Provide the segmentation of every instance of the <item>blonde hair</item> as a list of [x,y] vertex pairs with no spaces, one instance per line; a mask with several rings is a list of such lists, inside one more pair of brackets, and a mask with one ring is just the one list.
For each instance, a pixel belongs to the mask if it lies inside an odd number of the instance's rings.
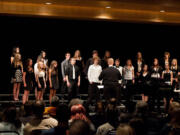
[[178,62],[177,64],[177,59],[173,59],[171,63],[171,70],[173,67],[173,65],[172,65],[174,61],[176,63],[175,67],[177,70]]
[[50,70],[52,71],[56,71],[57,73],[57,70],[55,70],[54,65],[58,63],[57,62],[56,60],[53,60],[50,65]]
[[[37,67],[39,71],[44,71],[45,73],[45,66],[43,62],[39,61]],[[41,69],[40,64],[41,62],[43,65],[43,67]]]
[[21,59],[21,56],[18,52],[16,55],[15,53],[14,60],[13,64],[14,62],[14,67],[17,67],[18,65],[23,66]]
[[[76,58],[81,57],[81,53],[80,50],[76,50],[74,54],[74,58]],[[78,57],[77,55],[78,52]]]

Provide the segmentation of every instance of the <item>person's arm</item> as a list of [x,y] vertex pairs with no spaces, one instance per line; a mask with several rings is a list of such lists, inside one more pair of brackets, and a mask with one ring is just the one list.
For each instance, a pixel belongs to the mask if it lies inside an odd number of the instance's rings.
[[162,72],[161,80],[162,79],[163,81],[164,77],[164,72]]
[[24,87],[27,87],[26,81],[25,77],[26,79],[26,72],[23,72],[23,79]]
[[11,65],[13,63],[14,59],[14,57],[11,57],[10,59]]
[[100,81],[103,80],[104,74],[103,70],[99,76],[99,79]]
[[171,72],[171,86],[173,83],[173,72]]
[[88,72],[88,79],[90,84],[92,84],[91,75],[91,67],[89,67]]
[[134,84],[135,83],[135,79],[134,68],[132,70],[132,83]]
[[80,84],[80,80],[81,78],[79,74],[78,79],[78,84],[77,84],[79,88]]
[[49,71],[49,84],[51,89],[52,87],[52,83],[51,76],[51,72],[52,72],[50,68]]
[[66,77],[65,77],[64,64],[64,60],[61,64],[61,71],[64,82],[65,80]]
[[36,74],[36,80],[39,88],[41,88],[41,83],[40,85],[38,74]]
[[44,88],[46,88],[46,80],[45,76],[43,77],[44,83]]
[[68,67],[65,73],[66,83],[67,81],[67,86],[70,87],[69,76],[69,71],[70,73],[69,67]]

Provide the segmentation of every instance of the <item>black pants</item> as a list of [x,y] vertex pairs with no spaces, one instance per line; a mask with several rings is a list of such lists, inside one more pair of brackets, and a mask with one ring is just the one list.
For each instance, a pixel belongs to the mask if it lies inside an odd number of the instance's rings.
[[75,80],[69,80],[70,84],[70,86],[68,88],[68,99],[69,101],[74,98],[77,98],[77,96],[79,93],[79,87],[77,85],[77,81]]
[[127,103],[125,103],[128,110],[131,109],[133,103],[132,98],[135,92],[134,91],[134,83],[133,85],[132,80],[125,80],[126,84],[126,87],[123,95],[124,95],[126,102]]
[[106,100],[106,102],[110,101],[108,100],[112,98],[116,98],[116,99],[119,104],[120,100],[120,84],[116,83],[107,83],[109,84],[104,84],[104,96]]
[[67,82],[66,81],[62,81],[61,89],[61,93],[64,94],[67,92]]
[[88,103],[92,103],[92,101],[94,98],[97,102],[100,98],[100,90],[98,88],[99,83],[91,83],[93,84],[89,84],[88,91]]

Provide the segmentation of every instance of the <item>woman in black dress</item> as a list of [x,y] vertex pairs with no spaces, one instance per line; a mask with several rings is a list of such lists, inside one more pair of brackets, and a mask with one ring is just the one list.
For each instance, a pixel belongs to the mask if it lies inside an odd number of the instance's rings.
[[165,69],[162,73],[162,79],[163,81],[161,87],[161,96],[163,96],[164,106],[167,111],[169,107],[169,104],[172,100],[172,89],[173,77],[173,73],[170,69],[170,66],[169,65],[165,65]]
[[[156,58],[154,58],[153,65],[150,70],[151,74],[151,90],[152,90],[150,94],[151,98],[152,96],[152,101],[151,103],[153,104],[150,104],[150,107],[153,107],[150,109],[153,109],[155,105],[155,99],[158,99],[158,107],[161,107],[160,106],[160,101],[159,96],[158,94],[160,85],[162,70],[163,70],[161,66],[159,64],[159,60]],[[157,108],[159,109],[161,108],[159,108]]]
[[32,59],[27,59],[26,66],[26,68],[24,68],[23,77],[24,88],[23,103],[24,104],[28,101],[30,90],[31,92],[34,88],[35,80],[34,72],[32,67],[33,63]]
[[13,88],[13,92],[14,100],[16,101],[20,100],[18,99],[19,95],[20,87],[22,82],[23,70],[23,65],[21,59],[21,55],[19,54],[15,54],[14,59],[11,66],[12,66],[12,78]]
[[141,90],[142,96],[142,100],[146,102],[148,101],[148,96],[150,92],[150,72],[148,70],[148,65],[146,64],[145,63],[141,73],[140,74],[139,78],[139,82]]
[[171,68],[170,68],[173,73],[173,82],[172,86],[173,84],[173,90],[176,86],[178,81],[178,77],[180,74],[180,67],[178,65],[177,59],[173,59],[171,63]]
[[81,85],[79,89],[80,94],[81,93],[84,92],[84,88],[86,87],[86,83],[87,83],[85,79],[85,75],[83,71],[84,67],[85,67],[83,58],[82,58],[80,50],[76,50],[74,54],[74,57],[76,61],[76,66],[78,66],[80,72],[81,78],[81,84],[80,82]]
[[53,96],[56,96],[56,90],[59,89],[59,83],[58,74],[58,70],[57,65],[58,67],[57,61],[53,60],[51,63],[49,70],[49,80],[50,90],[49,101],[51,104],[51,100]]

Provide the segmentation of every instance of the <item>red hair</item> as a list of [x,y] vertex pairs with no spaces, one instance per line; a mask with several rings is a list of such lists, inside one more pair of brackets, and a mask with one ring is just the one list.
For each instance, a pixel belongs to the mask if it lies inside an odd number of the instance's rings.
[[83,120],[87,122],[90,122],[88,118],[86,117],[85,112],[86,114],[86,109],[80,104],[76,104],[78,105],[73,105],[71,108],[71,120],[77,120],[78,119]]

